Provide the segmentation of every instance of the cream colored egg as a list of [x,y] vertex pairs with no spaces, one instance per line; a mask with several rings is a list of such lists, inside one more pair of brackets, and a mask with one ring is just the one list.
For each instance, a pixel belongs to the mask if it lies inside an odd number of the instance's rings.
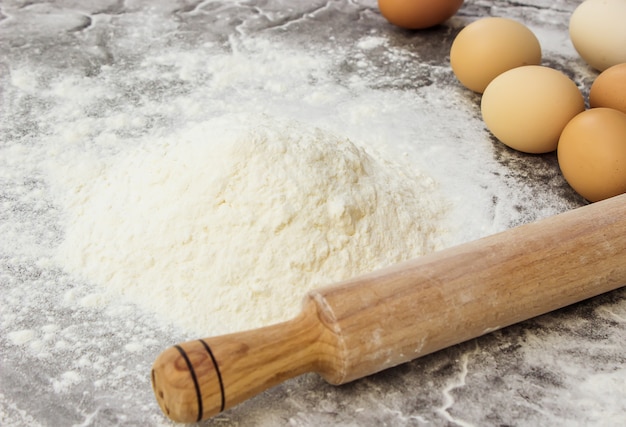
[[469,89],[478,93],[482,93],[490,82],[501,73],[516,67],[527,65],[539,65],[541,61],[541,49],[539,41],[531,30],[521,23],[512,19],[497,17],[489,17],[481,19],[470,24],[460,31],[453,42],[450,52],[450,62],[452,70],[460,82]]
[[570,18],[569,27],[569,32],[572,43],[579,54],[589,65],[601,71],[620,63],[626,62],[626,0],[586,0],[577,7]]
[[564,129],[560,138],[557,151],[559,165],[565,178],[575,191],[588,200],[594,202],[618,195],[626,192],[626,114],[619,111],[607,108],[595,108],[586,111],[573,118]]
[[485,90],[481,102],[481,112],[487,128],[502,142],[512,148],[526,153],[543,153],[555,150],[561,133],[566,124],[576,115],[584,110],[584,99],[576,84],[561,72],[551,68],[533,65],[515,68],[505,72],[494,79]]

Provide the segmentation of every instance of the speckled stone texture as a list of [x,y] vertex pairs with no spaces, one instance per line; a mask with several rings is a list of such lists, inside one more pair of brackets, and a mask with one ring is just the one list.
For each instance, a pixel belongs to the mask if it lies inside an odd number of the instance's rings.
[[[149,130],[180,126],[181,120],[196,120],[228,110],[237,102],[276,113],[278,106],[292,105],[293,117],[339,129],[343,119],[361,114],[366,118],[361,132],[356,123],[344,123],[351,138],[394,129],[394,137],[401,137],[402,120],[385,115],[397,100],[415,97],[434,122],[405,121],[411,139],[424,135],[424,166],[454,194],[455,178],[477,188],[458,196],[456,220],[465,231],[451,245],[585,204],[561,178],[554,154],[530,156],[512,151],[491,137],[480,123],[479,96],[461,88],[448,66],[448,52],[455,35],[470,21],[485,16],[507,16],[524,22],[538,35],[544,49],[544,63],[568,74],[586,94],[596,74],[576,55],[568,40],[567,22],[578,0],[469,1],[446,24],[424,31],[406,31],[387,24],[371,0],[299,1],[278,0],[153,2],[140,0],[78,1],[0,1],[0,424],[7,426],[170,425],[158,408],[149,383],[150,367],[156,355],[167,346],[189,338],[166,326],[156,326],[130,304],[102,305],[89,299],[90,287],[60,270],[49,260],[63,234],[58,203],[48,193],[49,185],[35,158],[52,154],[59,121],[67,120],[67,131],[84,132],[76,144],[98,144],[102,152],[113,150],[101,136],[114,127],[118,138],[133,139]],[[343,386],[330,386],[314,373],[293,379],[208,421],[203,425],[384,426],[528,426],[625,425],[626,411],[626,291],[622,289],[507,328]],[[312,64],[302,81],[311,86],[344,88],[338,103],[324,104],[322,87],[314,101],[301,99],[298,76],[267,81],[235,75],[236,86],[211,87],[209,94],[217,99],[212,105],[201,103],[197,82],[207,77],[197,56],[201,49],[235,55],[243,49],[255,61],[254,47],[246,51],[245,41],[261,37],[280,41],[280,45],[327,60],[320,75]],[[112,91],[109,98],[101,92],[77,107],[76,116],[55,117],[58,106],[77,101],[67,80]],[[364,93],[389,94],[378,115],[357,108]],[[459,149],[458,163],[433,163],[438,149]],[[123,114],[141,110],[141,122],[135,125]],[[191,65],[188,70],[166,55],[177,55]],[[485,212],[489,218],[482,222],[475,218]],[[265,66],[273,60],[263,51]],[[170,102],[178,111],[164,110]],[[268,94],[251,100],[252,94]]]

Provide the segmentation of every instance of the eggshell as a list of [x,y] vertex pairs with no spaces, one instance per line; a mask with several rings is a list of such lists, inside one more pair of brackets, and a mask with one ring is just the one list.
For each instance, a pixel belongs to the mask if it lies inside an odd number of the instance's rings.
[[378,0],[379,9],[382,15],[392,24],[408,29],[422,29],[432,27],[444,22],[456,13],[463,3],[463,0]]
[[603,71],[612,66],[626,61],[626,0],[586,0],[575,9],[570,18],[569,27],[569,32],[572,43],[579,54],[588,64],[599,71]]
[[589,98],[591,108],[604,107],[616,109],[626,114],[626,62],[613,66],[602,72],[595,80],[590,89]]
[[574,190],[586,199],[593,202],[605,199],[619,194],[626,193],[626,114],[619,111],[607,108],[594,108],[579,114],[570,121],[563,131],[559,141],[557,153],[559,165],[564,177]]
[[470,90],[481,93],[493,79],[502,73],[513,68],[526,65],[539,65],[542,57],[540,43],[531,30],[521,23],[512,19],[497,17],[489,17],[481,19],[470,24],[460,31],[453,42],[450,52],[450,62],[452,70],[460,82]]
[[543,153],[555,150],[561,133],[566,124],[576,115],[584,110],[584,98],[574,82],[561,72],[544,66],[531,65],[515,68],[505,72],[497,77],[487,86],[481,101],[481,112],[487,128],[502,142],[512,148],[526,153]]

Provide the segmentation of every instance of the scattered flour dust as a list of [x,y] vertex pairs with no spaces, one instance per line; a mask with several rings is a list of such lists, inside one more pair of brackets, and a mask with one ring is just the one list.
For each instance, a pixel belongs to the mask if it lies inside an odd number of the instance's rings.
[[264,117],[222,116],[146,143],[112,156],[104,164],[90,163],[57,165],[57,176],[65,176],[67,221],[66,236],[59,249],[58,259],[65,269],[120,295],[192,334],[219,334],[257,327],[289,319],[298,313],[306,291],[433,251],[447,207],[437,198],[434,180],[406,166],[376,157],[347,139],[297,122]]

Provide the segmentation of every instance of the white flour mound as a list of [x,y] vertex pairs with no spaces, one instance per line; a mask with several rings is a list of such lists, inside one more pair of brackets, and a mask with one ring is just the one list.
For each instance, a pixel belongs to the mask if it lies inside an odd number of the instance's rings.
[[266,118],[259,120],[220,118],[116,155],[102,168],[66,166],[62,173],[73,175],[66,208],[68,221],[65,241],[60,245],[58,258],[65,269],[131,299],[140,307],[182,327],[191,334],[214,335],[263,326],[292,318],[299,312],[304,294],[309,290],[433,251],[445,208],[436,197],[433,179],[394,163],[374,157],[350,141],[313,127]]

